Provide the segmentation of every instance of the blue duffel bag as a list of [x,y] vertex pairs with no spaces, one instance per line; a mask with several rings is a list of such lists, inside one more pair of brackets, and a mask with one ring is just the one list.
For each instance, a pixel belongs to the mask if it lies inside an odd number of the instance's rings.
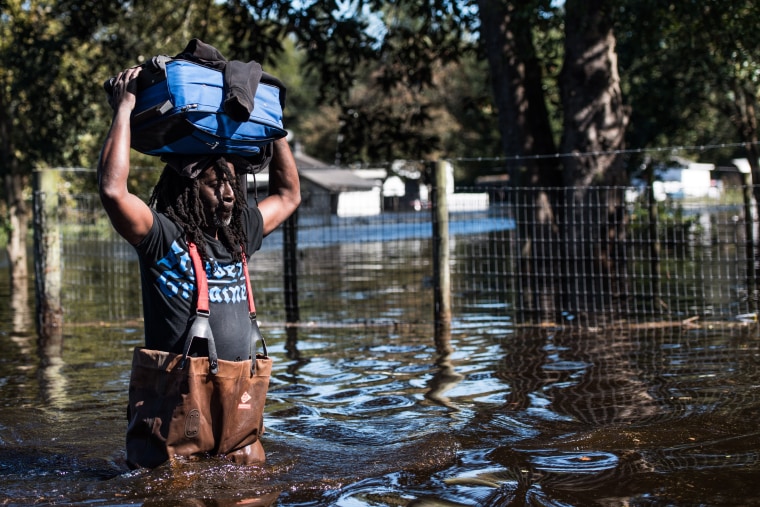
[[[137,85],[137,99],[131,122],[131,147],[148,155],[181,154],[197,155],[218,154],[235,154],[250,158],[261,154],[264,147],[275,140],[286,136],[282,121],[285,93],[285,87],[277,78],[260,71],[260,66],[253,61],[243,65],[256,64],[255,83],[250,76],[244,76],[243,86],[235,86],[236,93],[251,89],[255,90],[253,97],[244,97],[230,105],[230,78],[225,79],[225,65],[238,64],[243,62],[227,62],[220,56],[217,62],[193,61],[179,57],[158,56],[143,64]],[[219,55],[212,46],[203,45],[203,49],[212,50],[214,55]],[[106,91],[110,93],[112,79],[105,83]]]

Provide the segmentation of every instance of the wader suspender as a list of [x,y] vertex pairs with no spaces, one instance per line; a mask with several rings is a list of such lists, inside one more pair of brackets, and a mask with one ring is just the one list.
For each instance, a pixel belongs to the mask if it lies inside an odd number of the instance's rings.
[[[179,366],[180,370],[184,368],[194,338],[202,338],[207,340],[208,346],[209,370],[212,375],[218,373],[218,358],[212,331],[209,322],[210,311],[209,306],[209,297],[207,276],[195,243],[188,242],[188,248],[196,278],[198,293],[195,319],[187,334],[182,360]],[[257,323],[255,306],[246,257],[246,253],[242,250],[242,263],[246,284],[251,330],[249,338],[250,346],[251,370],[251,376],[255,375],[256,354],[255,350],[257,341],[261,340],[264,358],[268,355],[265,341],[260,331]]]

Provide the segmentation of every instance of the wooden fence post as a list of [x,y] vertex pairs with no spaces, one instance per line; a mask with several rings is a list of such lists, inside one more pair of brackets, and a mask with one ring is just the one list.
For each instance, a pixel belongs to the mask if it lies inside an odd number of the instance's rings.
[[451,321],[450,268],[449,239],[449,213],[447,195],[447,171],[448,167],[446,161],[440,161],[435,164],[431,196],[433,239],[434,301],[434,320],[437,338],[439,334],[447,334],[450,329]]
[[37,329],[41,342],[52,346],[62,340],[63,314],[61,299],[61,232],[58,218],[59,196],[58,190],[60,177],[59,171],[52,169],[39,169],[34,172],[33,210],[35,285],[37,324]]
[[650,244],[650,263],[652,291],[658,301],[653,302],[652,313],[662,313],[663,304],[660,295],[661,270],[660,257],[661,246],[658,233],[658,206],[655,194],[654,185],[654,167],[651,161],[646,165],[647,197],[648,229]]
[[284,297],[284,301],[286,316],[286,323],[295,323],[300,321],[300,315],[298,299],[298,272],[297,268],[298,258],[297,253],[298,209],[284,222],[283,227]]
[[744,212],[745,218],[744,223],[745,227],[746,269],[747,273],[746,277],[748,301],[752,306],[751,310],[758,310],[758,301],[757,292],[758,288],[754,247],[754,227],[753,210],[751,203],[753,192],[750,174],[744,174],[743,194]]

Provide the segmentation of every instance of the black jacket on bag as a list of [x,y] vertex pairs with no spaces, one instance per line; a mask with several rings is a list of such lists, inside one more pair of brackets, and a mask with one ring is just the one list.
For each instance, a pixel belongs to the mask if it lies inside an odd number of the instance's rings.
[[254,97],[263,73],[261,65],[256,61],[244,62],[235,60],[227,61],[216,48],[197,39],[192,39],[181,53],[174,58],[192,61],[222,71],[224,76],[225,95],[223,104],[224,112],[234,120],[241,122],[247,120],[254,108],[253,97]]

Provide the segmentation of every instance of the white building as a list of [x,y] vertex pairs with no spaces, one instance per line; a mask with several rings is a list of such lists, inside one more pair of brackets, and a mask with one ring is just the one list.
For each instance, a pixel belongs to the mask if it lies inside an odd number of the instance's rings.
[[[376,215],[381,212],[381,189],[382,185],[380,181],[359,177],[351,171],[334,167],[295,150],[294,155],[301,183],[302,202],[300,208],[323,214],[329,214],[343,217]],[[268,194],[269,176],[268,169],[254,175],[248,175],[248,203],[252,205],[257,193],[259,200]]]
[[[719,188],[713,178],[714,164],[700,163],[679,157],[672,157],[669,162],[655,167],[654,172],[654,180],[651,187],[656,201],[663,201],[669,198],[702,197],[718,197]],[[626,198],[630,203],[637,198],[646,183],[638,177],[632,180],[633,187],[626,192]]]
[[662,188],[665,193],[669,195],[688,197],[705,197],[710,195],[713,190],[712,172],[715,168],[714,164],[699,163],[678,157],[671,157],[671,163],[659,169],[656,174],[656,180],[662,182]]

